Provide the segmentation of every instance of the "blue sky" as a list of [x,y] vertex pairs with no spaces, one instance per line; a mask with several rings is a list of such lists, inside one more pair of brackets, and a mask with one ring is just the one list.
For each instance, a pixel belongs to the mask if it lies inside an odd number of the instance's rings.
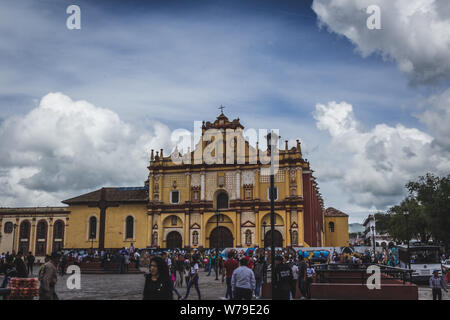
[[[225,113],[231,118],[240,118],[244,126],[255,128],[279,128],[282,137],[290,140],[301,139],[308,159],[316,170],[326,206],[333,206],[349,213],[351,222],[360,221],[371,211],[385,209],[404,196],[400,189],[390,200],[358,202],[353,189],[341,186],[342,180],[333,178],[337,173],[319,175],[321,167],[329,170],[337,140],[324,129],[318,129],[317,103],[325,105],[333,101],[352,104],[352,112],[346,115],[356,118],[361,140],[380,123],[394,129],[398,124],[418,130],[425,135],[433,136],[433,130],[418,116],[428,107],[430,97],[441,95],[448,87],[448,78],[425,84],[414,82],[410,74],[400,71],[395,56],[387,59],[381,54],[373,54],[363,57],[349,38],[335,30],[319,27],[319,20],[309,1],[179,1],[24,1],[0,5],[0,121],[24,117],[40,106],[42,98],[50,93],[60,92],[75,101],[84,100],[99,108],[107,109],[117,114],[119,119],[142,134],[148,132],[155,136],[155,124],[162,124],[170,130],[181,128],[192,130],[193,120],[214,120],[221,104],[226,106]],[[64,181],[72,181],[64,190],[43,195],[38,183],[25,184],[27,178],[12,178],[13,164],[0,163],[0,171],[13,191],[15,182],[22,185],[21,196],[0,196],[6,205],[43,205],[62,197],[110,183],[120,184],[119,178],[102,177],[97,184],[86,185],[81,189],[72,187],[74,177],[66,177]],[[67,30],[65,9],[73,3],[81,7],[81,30]],[[421,170],[402,174],[400,180],[414,179],[434,168],[434,164],[422,164]],[[351,158],[342,154],[335,158],[343,176],[349,174],[344,170],[352,165]],[[123,182],[140,184],[146,177],[145,164],[135,176],[143,178]],[[438,150],[436,161],[448,160],[448,154]],[[35,163],[28,176],[45,171]],[[25,196],[27,187],[40,195],[33,198]],[[447,170],[445,166],[435,172],[443,174]],[[369,199],[377,197],[376,191],[366,190],[373,193]],[[3,135],[8,136],[7,128],[4,124]]]

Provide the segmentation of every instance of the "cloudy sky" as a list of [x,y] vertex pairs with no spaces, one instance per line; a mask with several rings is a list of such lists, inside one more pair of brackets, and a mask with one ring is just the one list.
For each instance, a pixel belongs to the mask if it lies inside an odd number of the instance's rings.
[[[149,149],[172,148],[170,136],[174,130],[182,128],[192,131],[194,120],[215,120],[221,104],[226,106],[225,113],[231,119],[239,117],[246,128],[279,128],[283,140],[288,139],[292,146],[299,138],[317,177],[326,206],[332,206],[350,214],[350,222],[361,222],[367,214],[397,204],[405,195],[404,183],[428,172],[443,175],[450,174],[450,4],[448,0],[347,0],[273,1],[258,0],[64,1],[24,1],[0,2],[0,206],[41,206],[60,205],[60,201],[103,186],[141,186],[147,177]],[[66,8],[73,3],[81,7],[81,30],[68,30]],[[366,25],[368,6],[376,4],[381,8],[381,30],[369,30]]]

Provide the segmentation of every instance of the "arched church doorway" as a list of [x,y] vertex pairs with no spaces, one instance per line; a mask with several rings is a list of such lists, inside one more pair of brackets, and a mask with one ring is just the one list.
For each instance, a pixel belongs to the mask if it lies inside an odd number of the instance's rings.
[[[279,230],[274,230],[274,246],[277,247],[283,247],[283,238],[281,232],[277,231]],[[267,231],[265,236],[264,239],[264,246],[267,248],[271,246],[271,230]]]
[[179,232],[175,231],[171,231],[167,236],[166,243],[167,248],[170,249],[182,248],[182,237]]
[[225,248],[229,248],[233,247],[233,236],[231,232],[228,228],[219,226],[213,229],[210,235],[210,248],[217,248],[221,249]]

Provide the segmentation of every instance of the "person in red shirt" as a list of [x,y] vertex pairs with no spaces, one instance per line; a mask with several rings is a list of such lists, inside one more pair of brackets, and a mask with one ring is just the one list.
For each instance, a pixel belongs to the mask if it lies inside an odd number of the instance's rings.
[[254,266],[253,254],[253,250],[249,250],[247,255],[244,257],[247,261],[247,267],[251,269],[252,271]]
[[228,254],[228,256],[227,260],[223,263],[222,276],[222,284],[224,281],[225,276],[226,278],[226,283],[227,287],[226,292],[225,299],[232,299],[232,288],[231,281],[234,269],[235,270],[239,266],[238,262],[234,257],[235,253],[231,250]]

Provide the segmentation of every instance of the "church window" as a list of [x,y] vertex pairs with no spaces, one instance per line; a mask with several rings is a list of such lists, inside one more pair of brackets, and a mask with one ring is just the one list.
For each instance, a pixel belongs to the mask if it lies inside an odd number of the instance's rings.
[[37,238],[40,239],[45,239],[47,234],[47,226],[45,221],[40,221],[37,226]]
[[222,192],[218,194],[217,199],[217,209],[224,209],[228,208],[228,197],[227,193],[223,192]]
[[7,222],[5,223],[4,232],[7,233],[12,233],[13,229],[13,223],[11,222]]
[[29,238],[30,228],[30,223],[27,221],[23,221],[20,226],[20,238],[23,239],[27,239]]
[[133,239],[134,237],[134,219],[132,216],[128,216],[126,219],[126,239]]
[[179,203],[179,191],[171,191],[171,203],[174,204]]
[[330,232],[334,232],[335,227],[334,222],[329,222],[329,228]]
[[96,238],[97,226],[97,218],[95,217],[91,217],[89,221],[89,239],[94,239]]
[[54,225],[54,231],[53,238],[56,239],[62,239],[63,237],[64,230],[64,225],[62,221],[56,221]]

